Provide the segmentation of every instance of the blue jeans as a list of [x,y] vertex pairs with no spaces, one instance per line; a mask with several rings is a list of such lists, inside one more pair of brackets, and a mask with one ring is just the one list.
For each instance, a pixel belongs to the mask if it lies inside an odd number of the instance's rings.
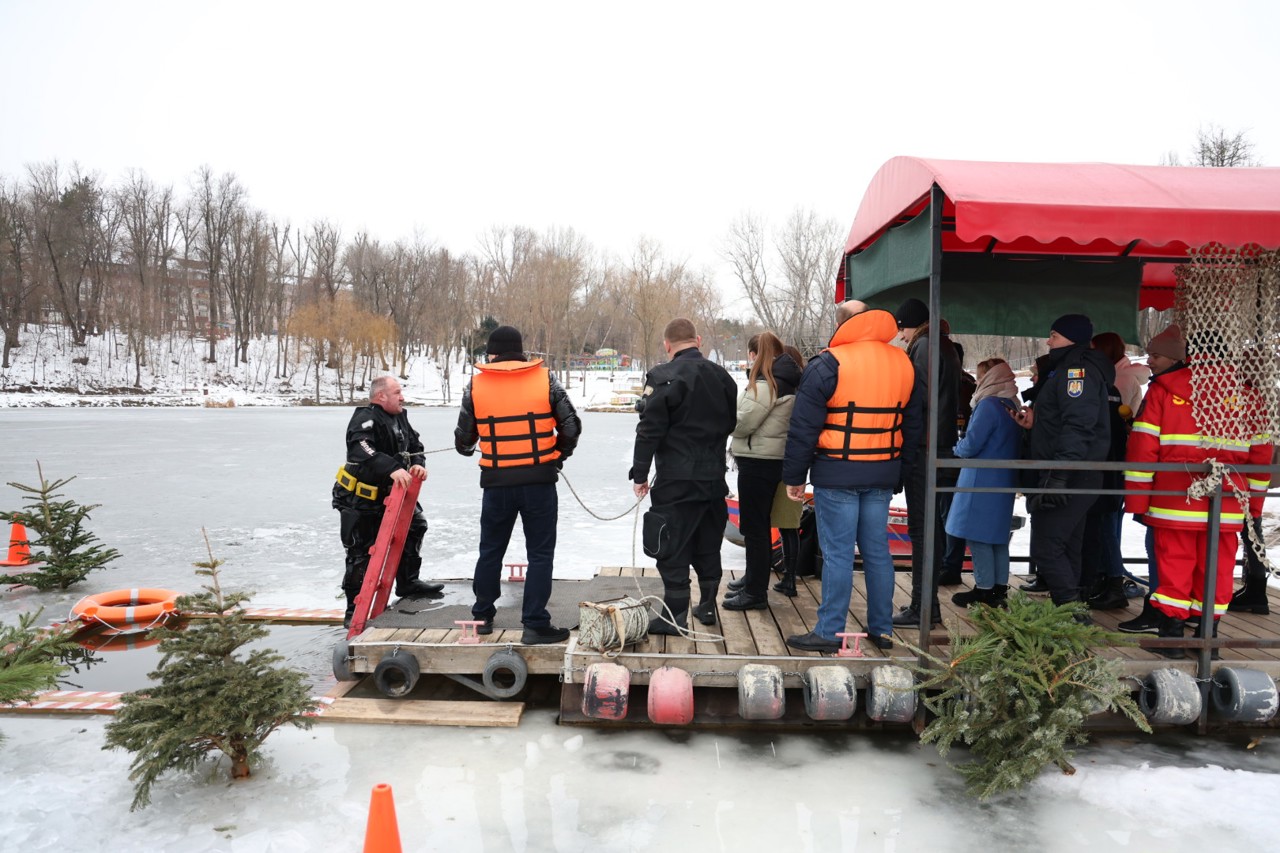
[[994,544],[972,541],[968,542],[973,565],[974,586],[978,588],[989,589],[996,585],[1008,585],[1009,571],[1009,544]]
[[498,486],[483,489],[479,553],[472,582],[476,601],[472,609],[473,618],[480,620],[492,618],[496,611],[495,604],[501,593],[501,568],[517,516],[521,518],[525,539],[528,565],[523,586],[522,623],[525,627],[546,627],[552,624],[546,607],[552,591],[553,560],[557,534],[558,496],[555,483],[515,486]]
[[825,639],[834,640],[837,633],[845,632],[852,593],[855,543],[862,558],[868,601],[867,626],[870,633],[884,636],[892,633],[891,614],[894,583],[894,570],[888,544],[887,525],[891,490],[878,488],[840,489],[814,487],[814,500],[820,545],[823,553],[822,594],[814,633]]

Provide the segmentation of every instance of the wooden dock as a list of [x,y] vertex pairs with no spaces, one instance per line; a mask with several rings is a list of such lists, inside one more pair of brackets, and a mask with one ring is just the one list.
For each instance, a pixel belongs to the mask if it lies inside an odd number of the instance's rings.
[[[511,673],[506,666],[497,668],[504,681],[489,679],[486,672],[497,654],[518,655],[529,676],[554,675],[561,677],[561,722],[622,726],[645,725],[645,689],[651,674],[665,665],[689,672],[698,690],[699,706],[693,723],[760,727],[760,721],[744,721],[738,713],[738,688],[743,667],[749,663],[779,668],[785,689],[786,712],[769,724],[813,727],[800,698],[808,669],[835,664],[847,668],[860,690],[866,687],[874,668],[912,663],[916,659],[903,643],[919,640],[917,628],[894,631],[895,648],[884,652],[862,643],[863,657],[843,657],[793,650],[786,645],[786,636],[808,632],[814,626],[821,593],[820,580],[801,578],[795,599],[769,592],[769,609],[735,612],[717,608],[718,624],[706,627],[694,622],[690,628],[720,635],[724,642],[697,642],[683,637],[651,636],[616,655],[605,655],[579,646],[576,630],[565,644],[522,646],[518,630],[500,630],[471,645],[457,642],[464,636],[459,627],[433,623],[429,612],[424,613],[421,628],[371,628],[349,641],[349,655],[345,663],[353,677],[375,672],[385,657],[397,652],[414,656],[421,674],[442,674],[483,693],[483,684],[511,687]],[[1229,614],[1220,622],[1220,640],[1239,642],[1240,647],[1225,646],[1212,668],[1244,667],[1280,678],[1280,649],[1250,646],[1257,641],[1280,637],[1280,615]],[[589,717],[582,711],[582,696],[589,666],[596,663],[615,663],[627,668],[632,688],[631,711],[623,720],[611,721]],[[1195,676],[1196,660],[1171,661],[1136,645],[1102,648],[1098,653],[1119,660],[1124,674],[1142,679],[1155,669],[1172,668]],[[944,587],[940,596],[944,622],[929,633],[932,651],[945,659],[949,642],[948,626],[971,631],[967,610],[950,605],[950,596],[966,587]],[[864,631],[865,591],[860,572],[856,575],[847,631]],[[1131,599],[1130,609],[1094,612],[1095,623],[1107,630],[1138,614],[1142,599]],[[599,578],[657,578],[656,569],[601,568]],[[896,572],[895,608],[910,601],[910,573]],[[1151,635],[1131,635],[1137,642],[1155,638]],[[867,725],[861,714],[857,721],[842,725]],[[1273,600],[1276,614],[1280,614],[1280,600]],[[726,573],[724,585],[737,573]],[[722,584],[719,601],[728,591]]]

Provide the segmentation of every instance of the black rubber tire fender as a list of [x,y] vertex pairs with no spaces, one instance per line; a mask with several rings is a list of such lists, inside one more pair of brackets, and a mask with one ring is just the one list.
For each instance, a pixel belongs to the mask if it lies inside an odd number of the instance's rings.
[[407,651],[400,649],[387,656],[383,657],[374,670],[375,687],[384,695],[390,698],[402,698],[412,691],[420,675],[420,668],[416,657]]
[[[520,693],[526,685],[528,676],[528,666],[524,659],[513,650],[504,649],[494,653],[486,662],[482,675],[482,682],[489,694],[498,699],[509,699]],[[498,678],[504,675],[512,680],[508,683],[499,683]]]

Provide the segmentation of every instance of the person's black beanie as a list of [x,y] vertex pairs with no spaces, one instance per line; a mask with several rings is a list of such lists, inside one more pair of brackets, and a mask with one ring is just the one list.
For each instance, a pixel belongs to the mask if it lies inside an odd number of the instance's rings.
[[523,355],[524,351],[521,334],[516,328],[506,325],[498,327],[491,332],[487,342],[486,351],[489,356]]
[[907,298],[897,310],[894,316],[900,328],[917,328],[928,323],[929,311],[927,305],[917,298]]

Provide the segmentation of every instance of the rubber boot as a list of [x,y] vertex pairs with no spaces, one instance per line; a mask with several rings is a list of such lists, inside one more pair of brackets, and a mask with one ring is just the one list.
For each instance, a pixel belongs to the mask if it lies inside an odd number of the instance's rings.
[[787,553],[784,548],[784,573],[781,579],[773,585],[773,590],[789,597],[797,597],[796,576],[796,553]]
[[1262,615],[1268,615],[1270,611],[1267,590],[1267,576],[1246,574],[1243,587],[1235,591],[1228,606],[1228,612],[1245,613],[1252,613]]
[[1128,597],[1125,592],[1123,576],[1105,578],[1099,592],[1087,600],[1088,606],[1092,609],[1105,611],[1110,610],[1127,609],[1129,605]]
[[1143,601],[1143,609],[1137,617],[1117,624],[1117,629],[1122,632],[1129,633],[1143,633],[1158,634],[1161,613],[1151,604],[1150,597],[1146,596]]
[[716,607],[717,586],[699,584],[700,603],[694,608],[693,615],[702,625],[716,625],[715,605]]
[[348,596],[347,602],[344,614],[343,625],[344,629],[350,629],[354,614],[356,603],[353,597]]
[[410,566],[402,565],[398,568],[395,584],[395,596],[403,598],[420,598],[425,597],[438,598],[443,596],[443,584],[423,582],[419,578],[420,566]]
[[667,621],[667,609],[669,609],[671,620],[681,629],[687,629],[687,617],[690,601],[690,596],[688,590],[682,591],[668,591],[664,593],[664,603],[667,607],[660,611],[662,615],[651,618],[648,628],[648,634],[679,636],[680,632]]
[[[1172,617],[1161,612],[1158,634],[1159,638],[1184,638],[1185,620]],[[1186,660],[1186,648],[1160,648],[1151,650],[1160,656],[1172,660]]]

